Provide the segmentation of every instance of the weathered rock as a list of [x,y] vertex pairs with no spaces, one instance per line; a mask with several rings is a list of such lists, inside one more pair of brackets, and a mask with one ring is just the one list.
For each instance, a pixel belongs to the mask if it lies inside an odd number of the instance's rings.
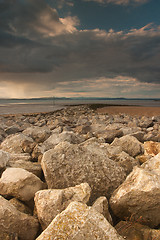
[[153,125],[153,120],[148,118],[144,116],[140,119],[142,120],[139,122],[139,126],[142,128],[146,128],[154,126]]
[[158,154],[159,152],[160,154],[160,142],[158,142],[148,141],[144,143],[144,147],[145,155],[149,155],[154,156]]
[[18,234],[12,233],[0,232],[0,239],[5,240],[18,240]]
[[45,229],[51,222],[56,216],[58,214],[64,210],[72,201],[76,201],[84,203],[88,202],[90,196],[91,190],[88,184],[87,183],[83,183],[79,185],[77,185],[77,186],[64,189],[55,189],[43,190],[36,192],[34,200],[35,200],[35,204],[38,218],[40,223],[41,223],[42,229]]
[[133,167],[139,165],[139,161],[136,159],[132,157],[128,154],[125,152],[123,151],[118,154],[115,154],[109,155],[111,159],[119,163],[120,165],[125,171],[127,175],[133,170]]
[[[1,196],[0,197],[0,236],[3,236],[7,238],[5,239],[12,239],[16,240],[16,236],[17,237],[19,237],[17,239],[30,240],[34,240],[37,234],[39,228],[39,224],[37,219],[33,217],[26,214],[22,213],[15,208],[12,204]],[[0,238],[0,239],[4,239],[6,238]],[[14,236],[13,237],[13,238],[10,237]]]
[[100,197],[96,200],[92,206],[92,208],[93,208],[104,216],[112,226],[113,224],[112,217],[111,217],[108,207],[108,201],[106,197],[102,196],[103,197]]
[[10,153],[10,158],[9,163],[11,160],[11,162],[15,161],[15,162],[20,160],[24,161],[28,161],[27,162],[32,160],[32,159],[29,153],[20,153],[16,154],[14,153]]
[[81,126],[77,126],[75,129],[76,132],[80,134],[87,134],[87,133],[92,131],[90,125],[79,125]]
[[10,158],[10,154],[4,151],[0,150],[0,170],[6,167],[7,164]]
[[51,223],[46,230],[42,232],[42,234],[35,240],[39,240],[46,239],[44,240],[64,239],[73,240],[90,239],[94,240],[98,239],[105,240],[121,240],[123,239],[110,224],[104,217],[104,216],[92,208],[87,207],[87,205],[77,202],[72,202],[67,208],[67,209],[58,215],[57,216]]
[[106,154],[96,152],[92,152],[86,147],[82,145],[71,144],[67,142],[62,142],[53,149],[48,151],[44,153],[41,163],[44,174],[49,188],[59,189],[77,185],[83,182],[87,182],[90,186],[92,190],[92,198],[93,202],[96,198],[106,195],[109,196],[124,180],[126,176],[125,171],[118,164],[108,158]]
[[134,157],[138,155],[143,153],[143,147],[142,143],[139,142],[135,137],[128,135],[124,136],[120,138],[116,138],[112,143],[111,146],[119,146],[123,148],[121,149],[130,155],[130,156]]
[[59,134],[57,133],[52,134],[42,145],[41,148],[41,152],[43,153],[48,150],[53,148],[58,144],[65,141],[71,143],[76,144],[81,142],[85,140],[83,139],[78,136],[73,132],[69,131],[70,132],[63,132]]
[[129,221],[120,221],[115,227],[115,228],[119,234],[125,238],[125,239],[130,240],[147,240],[151,239],[156,240],[160,239],[160,230],[152,229],[148,227],[138,223],[138,218],[137,221],[133,222]]
[[103,137],[104,138],[106,143],[110,143],[117,137],[118,138],[123,136],[123,132],[121,130],[117,130],[115,129],[113,130],[108,130],[101,134],[98,134],[98,137]]
[[0,179],[0,194],[5,196],[12,196],[19,199],[23,201],[29,201],[34,198],[34,194],[38,191],[42,189],[43,189],[44,185],[43,183],[38,177],[31,173],[21,168],[7,168],[3,173]]
[[1,149],[8,152],[13,153],[31,153],[35,145],[35,144],[32,139],[33,138],[28,137],[21,133],[18,133],[20,134],[10,135],[1,143]]
[[139,141],[143,143],[144,141],[144,136],[145,132],[141,131],[137,131],[137,132],[130,134],[137,139]]
[[23,133],[25,135],[32,138],[34,141],[38,143],[43,142],[51,135],[51,130],[50,132],[49,128],[45,127],[41,127],[35,126],[33,127],[31,127],[24,130]]
[[26,214],[32,215],[32,212],[30,208],[22,202],[15,198],[13,198],[8,201],[19,211]]
[[41,178],[42,176],[42,172],[41,165],[40,163],[27,161],[21,160],[17,160],[19,161],[9,161],[9,162],[8,166],[14,168],[21,168],[27,170],[27,171],[32,173],[38,177]]
[[151,164],[144,163],[141,168],[136,166],[134,169],[122,184],[122,185],[117,188],[113,194],[110,199],[110,205],[112,209],[115,214],[122,219],[128,218],[132,217],[132,219],[139,219],[139,222],[143,223],[151,227],[154,227],[160,224],[160,217],[159,213],[160,203],[159,201],[160,197],[160,159],[153,159]]

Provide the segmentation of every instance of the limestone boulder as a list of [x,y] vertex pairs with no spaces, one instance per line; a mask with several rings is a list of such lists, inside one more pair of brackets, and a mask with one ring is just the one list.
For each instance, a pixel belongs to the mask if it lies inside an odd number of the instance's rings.
[[0,170],[5,168],[10,158],[10,154],[2,150],[0,150]]
[[17,132],[21,132],[21,127],[17,125],[14,125],[10,126],[5,129],[5,133],[9,135],[19,133]]
[[131,156],[134,157],[138,155],[143,153],[144,149],[143,151],[143,144],[136,139],[135,137],[128,135],[124,136],[120,138],[117,138],[112,142],[111,146],[118,146],[122,147],[122,150],[127,153]]
[[37,219],[32,216],[22,213],[15,208],[11,203],[1,196],[0,197],[0,237],[2,236],[5,238],[0,238],[1,239],[12,239],[16,240],[20,239],[27,240],[34,240],[37,234],[39,228],[39,224]]
[[25,135],[32,138],[34,141],[38,143],[43,142],[51,135],[51,132],[49,128],[47,127],[43,127],[33,126],[35,127],[30,127],[24,130],[23,133]]
[[28,137],[21,133],[13,135],[9,135],[1,144],[1,149],[8,152],[13,153],[31,153],[35,145],[35,143],[32,138]]
[[108,207],[108,201],[106,197],[102,196],[100,197],[96,200],[92,206],[92,208],[93,208],[104,216],[112,226],[113,224],[112,217],[111,217]]
[[112,226],[104,217],[104,216],[95,210],[96,209],[91,208],[84,204],[77,202],[72,202],[67,208],[67,209],[62,212],[58,215],[53,220],[46,230],[45,229],[42,233],[36,240],[40,240],[44,239],[47,240],[62,239],[75,240],[90,239],[94,240],[98,239],[105,240],[123,240],[123,239]]
[[136,166],[134,169],[122,184],[115,190],[110,199],[110,205],[115,215],[121,218],[121,219],[132,218],[133,220],[138,219],[140,223],[146,224],[151,227],[155,227],[160,224],[160,214],[159,216],[160,203],[159,198],[160,200],[160,158],[158,159],[154,159],[151,164],[144,163],[141,168]]
[[7,168],[3,173],[0,179],[0,194],[6,196],[12,196],[20,200],[25,201],[29,201],[34,198],[35,193],[40,190],[43,189],[44,185],[44,184],[38,177],[31,173],[21,168]]
[[114,130],[106,130],[104,133],[98,134],[98,137],[103,137],[104,138],[106,143],[112,143],[113,140],[117,137],[118,138],[123,136],[123,134],[122,130],[112,129]]
[[10,153],[10,158],[9,162],[12,161],[10,162],[15,162],[20,160],[24,161],[28,161],[27,162],[32,160],[31,155],[28,153],[15,153],[17,154],[13,153]]
[[41,223],[42,229],[45,229],[51,222],[56,216],[58,214],[64,210],[72,201],[76,201],[84,203],[87,203],[89,199],[91,193],[91,189],[87,183],[83,183],[79,185],[77,185],[77,186],[64,189],[53,189],[43,190],[36,192],[34,200],[35,200],[35,205],[38,218],[40,223]]
[[67,142],[63,142],[59,144],[54,148],[44,153],[41,163],[45,178],[49,188],[60,189],[69,187],[77,185],[86,182],[89,184],[92,190],[91,201],[101,196],[108,196],[126,179],[126,174],[123,168],[119,164],[108,158],[106,154],[96,152],[92,152],[86,147],[82,145],[75,144],[71,144]]

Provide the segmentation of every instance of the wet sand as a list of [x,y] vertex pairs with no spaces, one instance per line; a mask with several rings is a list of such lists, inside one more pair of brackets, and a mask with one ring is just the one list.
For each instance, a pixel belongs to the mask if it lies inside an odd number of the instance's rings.
[[125,114],[133,116],[150,116],[148,117],[156,116],[160,116],[160,107],[150,107],[134,106],[109,106],[105,107],[99,108],[97,110],[98,113],[110,114],[114,115],[119,114]]

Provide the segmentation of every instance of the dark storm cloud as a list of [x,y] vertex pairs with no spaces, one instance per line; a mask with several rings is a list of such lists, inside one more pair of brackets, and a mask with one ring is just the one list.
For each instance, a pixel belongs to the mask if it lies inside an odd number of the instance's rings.
[[[52,8],[43,0],[39,0],[38,5],[36,0],[6,0],[0,2],[0,27],[1,31],[0,36],[0,73],[11,73],[18,74],[13,78],[18,80],[19,73],[29,74],[36,73],[49,73],[44,77],[34,79],[38,84],[50,86],[53,82],[76,81],[83,79],[93,79],[101,77],[110,78],[114,78],[120,75],[125,77],[127,76],[135,78],[142,82],[150,82],[159,83],[160,79],[160,72],[159,68],[160,56],[160,27],[153,27],[151,24],[140,29],[133,29],[127,32],[115,32],[111,30],[108,32],[98,29],[92,30],[76,30],[77,19],[72,17],[61,19],[58,15],[56,10]],[[20,77],[21,83],[26,83],[26,78]],[[33,79],[28,76],[27,82],[33,83]],[[0,81],[5,80],[0,77]]]

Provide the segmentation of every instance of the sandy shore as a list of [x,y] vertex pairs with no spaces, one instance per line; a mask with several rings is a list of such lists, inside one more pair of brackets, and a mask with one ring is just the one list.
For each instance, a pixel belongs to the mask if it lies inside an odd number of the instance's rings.
[[149,107],[133,106],[106,106],[108,107],[98,108],[97,111],[98,113],[113,114],[113,115],[118,114],[125,114],[133,116],[150,116],[148,117],[156,116],[160,116],[160,107]]

